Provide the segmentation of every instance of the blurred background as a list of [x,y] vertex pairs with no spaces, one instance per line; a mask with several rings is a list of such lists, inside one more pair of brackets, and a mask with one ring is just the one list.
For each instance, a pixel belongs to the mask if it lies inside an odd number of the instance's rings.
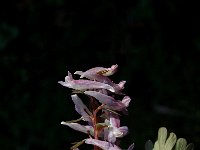
[[127,80],[125,91],[132,99],[129,109],[129,116],[122,116],[122,125],[129,125],[129,135],[122,139],[121,144],[123,148],[127,148],[130,143],[134,142],[136,150],[144,149],[145,142],[149,139],[156,141],[158,127],[165,126],[171,132],[175,132],[177,136],[186,138],[188,142],[193,142],[196,149],[200,148],[200,105],[199,101],[200,95],[200,70],[199,63],[200,49],[199,6],[193,2],[175,0],[161,1],[157,0],[113,1],[88,1],[46,0],[35,1],[31,0],[9,0],[0,2],[0,89],[1,93],[0,108],[0,150],[33,150],[37,149],[50,150],[60,150],[69,149],[70,143],[81,140],[87,136],[59,124],[64,120],[70,120],[79,118],[70,97],[71,90],[61,86],[57,82],[63,80],[68,71],[85,70],[98,66],[109,67],[113,64],[119,64],[119,70],[111,79],[117,83],[122,80]]

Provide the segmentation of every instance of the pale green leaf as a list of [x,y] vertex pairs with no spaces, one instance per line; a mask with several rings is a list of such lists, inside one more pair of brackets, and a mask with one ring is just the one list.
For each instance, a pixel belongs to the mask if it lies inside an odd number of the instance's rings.
[[165,144],[165,150],[172,150],[172,149],[176,142],[177,137],[176,136],[174,133],[170,133],[170,134]]
[[165,141],[166,143],[167,133],[167,129],[165,127],[161,127],[160,129],[159,127],[158,134],[158,139],[159,147],[160,149],[164,149]]
[[153,150],[159,150],[159,145],[157,140],[154,145],[154,146]]
[[186,150],[187,142],[184,138],[179,138],[177,141],[175,148],[175,150]]

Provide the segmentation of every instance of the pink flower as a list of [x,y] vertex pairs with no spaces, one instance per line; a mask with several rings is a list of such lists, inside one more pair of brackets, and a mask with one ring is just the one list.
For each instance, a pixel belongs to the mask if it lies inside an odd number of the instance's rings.
[[90,124],[92,122],[90,116],[88,116],[92,114],[87,107],[77,95],[78,94],[73,94],[75,95],[71,95],[72,101],[73,101],[75,105],[75,109],[82,117],[84,121],[88,121]]
[[130,97],[126,96],[121,100],[123,101],[117,100],[116,101],[113,97],[100,93],[102,92],[90,91],[85,91],[84,93],[87,95],[91,96],[97,99],[100,103],[105,104],[106,104],[106,107],[108,107],[113,110],[116,110],[121,111],[126,109],[126,107],[128,107],[131,100]]
[[98,67],[92,68],[84,72],[80,71],[76,71],[75,74],[78,74],[82,76],[80,78],[86,77],[87,78],[93,80],[93,75],[100,74],[98,75],[108,76],[112,75],[117,71],[118,65],[116,64],[117,65],[112,65],[111,68]]
[[[123,150],[121,148],[116,145],[112,144],[108,142],[94,139],[90,138],[89,138],[85,140],[85,143],[88,144],[95,145],[99,147],[104,150]],[[133,150],[134,146],[134,144],[131,144],[127,150]]]
[[57,82],[60,83],[62,85],[67,87],[70,88],[77,90],[83,91],[87,90],[96,89],[104,89],[108,90],[112,92],[115,92],[114,88],[111,86],[110,85],[99,82],[87,80],[74,80],[70,72],[68,72],[68,76],[65,77],[65,82],[61,81]]
[[81,132],[92,135],[94,135],[94,130],[92,126],[86,125],[86,126],[78,124],[79,123],[70,123],[62,121],[61,123],[62,125],[66,125],[75,130]]
[[121,148],[119,148],[119,147],[108,142],[94,139],[90,138],[88,139],[86,139],[85,143],[88,144],[96,145],[97,146],[104,150],[121,150]]
[[105,128],[104,131],[104,140],[106,140],[111,143],[113,144],[114,142],[115,144],[116,138],[121,138],[125,136],[125,134],[126,136],[128,132],[128,128],[129,127],[125,126],[120,127],[120,121],[119,116],[111,112],[106,112],[106,117],[109,118],[105,120],[106,124],[109,124],[108,128]]
[[77,74],[81,76],[79,77],[82,78],[84,77],[88,79],[96,81],[107,84],[111,86],[115,89],[115,93],[119,94],[123,94],[121,92],[122,89],[124,89],[124,85],[126,82],[127,81],[122,81],[118,84],[113,83],[107,76],[114,74],[116,72],[118,65],[112,65],[111,68],[96,67],[88,70],[84,72],[80,71],[77,71],[73,74]]
[[[114,74],[117,71],[118,65],[113,65],[109,68],[99,67],[92,68],[84,72],[80,71],[76,71],[74,74],[79,74],[81,79],[78,80],[73,79],[72,75],[68,70],[68,74],[65,78],[65,81],[57,82],[64,86],[76,90],[77,94],[70,95],[75,105],[75,110],[81,115],[81,119],[74,120],[67,122],[62,121],[61,124],[65,125],[73,129],[84,133],[89,135],[90,138],[84,139],[80,142],[76,143],[71,149],[77,150],[80,145],[84,143],[94,145],[94,149],[98,149],[96,148],[99,147],[104,150],[122,150],[118,144],[117,139],[125,136],[128,132],[128,126],[120,126],[120,120],[118,112],[114,111],[119,111],[127,114],[127,108],[131,100],[130,96],[124,96],[122,100],[115,100],[115,94],[123,94],[122,91],[126,82],[127,81],[122,81],[118,84],[116,84],[107,77]],[[78,96],[77,93],[83,93],[89,96],[90,100],[90,105],[89,109]],[[88,125],[82,125],[76,122],[81,120],[87,121]],[[128,149],[129,150],[133,149],[134,144],[131,144]],[[82,78],[87,78],[83,80]],[[109,95],[112,94],[112,96]]]

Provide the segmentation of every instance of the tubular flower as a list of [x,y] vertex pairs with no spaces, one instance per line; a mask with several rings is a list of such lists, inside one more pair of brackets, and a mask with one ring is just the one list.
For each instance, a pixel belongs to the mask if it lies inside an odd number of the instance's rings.
[[106,119],[105,122],[110,125],[108,127],[104,129],[104,140],[111,142],[109,143],[114,143],[116,142],[116,138],[121,138],[125,136],[128,132],[128,128],[129,127],[125,126],[120,127],[120,121],[119,116],[111,112],[108,112],[107,117],[109,120]]
[[88,116],[92,114],[87,107],[77,95],[78,94],[75,94],[71,96],[72,100],[73,101],[75,105],[75,109],[82,117],[84,121],[92,122],[90,116]]
[[[80,119],[69,121],[62,121],[61,124],[69,127],[77,131],[82,132],[90,136],[78,142],[70,148],[74,150],[77,150],[80,145],[84,143],[89,144],[94,146],[94,150],[99,150],[99,148],[106,150],[122,150],[119,145],[119,142],[116,142],[118,138],[124,137],[128,132],[128,126],[120,126],[120,117],[119,113],[124,112],[122,113],[127,113],[127,108],[131,100],[131,98],[125,95],[122,91],[126,82],[127,81],[122,81],[116,84],[108,77],[115,73],[118,69],[118,65],[113,65],[109,68],[99,67],[92,68],[84,72],[82,71],[77,71],[73,74],[80,75],[80,79],[77,80],[73,79],[72,75],[68,70],[68,74],[65,78],[65,81],[59,81],[60,84],[71,89],[75,90],[76,94],[71,95],[71,98],[75,106],[75,110],[81,115]],[[89,97],[89,103],[88,101],[90,107],[87,107],[78,95],[79,94],[83,94],[82,98],[83,97]],[[116,94],[124,94],[122,100],[116,100],[115,98]],[[81,121],[81,120],[86,121],[87,125],[82,125],[76,122]],[[127,150],[132,150],[135,144],[131,144]]]
[[107,84],[99,82],[88,80],[74,80],[70,72],[68,72],[68,76],[65,77],[65,82],[61,81],[57,82],[64,86],[68,87],[69,88],[73,88],[71,89],[83,91],[91,89],[104,89],[108,90],[112,92],[115,92],[114,88],[111,86]]
[[[105,141],[97,140],[89,138],[90,139],[86,139],[85,143],[88,144],[96,145],[97,146],[104,150],[124,150],[122,149],[116,145],[114,145],[110,143]],[[127,150],[133,150],[134,146],[134,144],[131,144]]]
[[96,145],[97,146],[103,149],[104,150],[121,150],[121,148],[120,148],[116,145],[114,145],[108,142],[94,139],[89,138],[91,139],[86,139],[85,143],[88,144]]
[[81,125],[77,123],[69,123],[62,121],[61,123],[62,125],[66,125],[75,130],[81,132],[88,134],[88,133],[92,135],[93,135],[94,131],[94,130],[92,126],[87,126]]
[[126,81],[122,81],[117,84],[113,83],[107,76],[113,75],[117,70],[118,66],[119,65],[112,65],[111,68],[97,67],[90,69],[84,72],[82,71],[77,71],[73,74],[76,74],[80,75],[80,78],[84,78],[84,77],[88,79],[97,81],[103,83],[107,84],[111,86],[115,89],[115,93],[120,94],[122,94],[121,91],[122,90],[124,89],[124,84],[125,86]]
[[80,79],[81,78],[85,77],[92,80],[94,79],[93,76],[97,75],[108,76],[112,75],[117,71],[118,65],[116,64],[117,65],[113,65],[109,68],[99,67],[92,68],[84,72],[80,71],[76,71],[75,74],[77,74],[81,75]]
[[104,105],[110,108],[110,109],[115,110],[121,111],[122,110],[127,108],[125,107],[128,107],[130,101],[131,101],[130,97],[126,96],[124,97],[122,101],[118,100],[116,100],[112,97],[104,94],[100,92],[92,91],[85,91],[84,93],[87,95],[91,96],[97,99],[100,103],[105,104],[107,105]]

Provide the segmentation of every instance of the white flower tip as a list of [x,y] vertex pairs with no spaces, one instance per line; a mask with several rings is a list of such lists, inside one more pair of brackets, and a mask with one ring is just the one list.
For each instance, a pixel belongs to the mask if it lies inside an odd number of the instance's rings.
[[109,90],[114,93],[115,91],[115,89],[114,88],[110,88]]
[[66,125],[66,122],[62,121],[61,123],[62,125]]
[[122,101],[123,104],[127,107],[128,107],[131,100],[132,99],[128,96],[125,96]]
[[74,98],[78,98],[78,95],[76,94],[72,94],[74,95],[71,95],[72,100]]
[[58,81],[59,85],[60,84],[64,81]]
[[62,81],[58,81],[58,83],[64,86],[65,86],[66,83]]
[[125,86],[126,81],[119,81],[121,82],[117,85],[122,89],[124,89],[124,84]]
[[116,64],[114,65],[112,65],[111,68],[112,69],[114,70],[118,68],[118,65]]
[[69,81],[73,80],[72,74],[68,71],[68,76],[66,77]]

